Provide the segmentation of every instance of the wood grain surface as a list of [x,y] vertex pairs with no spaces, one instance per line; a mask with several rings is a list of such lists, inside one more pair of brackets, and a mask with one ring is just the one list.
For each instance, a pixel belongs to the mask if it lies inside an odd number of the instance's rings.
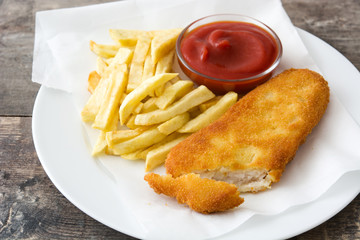
[[[98,0],[83,0],[79,1],[67,0],[56,1],[44,0],[0,0],[0,153],[0,239],[135,239],[105,226],[83,213],[68,201],[55,187],[45,173],[38,159],[32,139],[31,120],[33,105],[39,86],[31,82],[32,61],[34,38],[35,15],[37,11],[109,2]],[[315,35],[328,43],[338,50],[360,70],[360,0],[283,0],[283,5],[295,26],[299,27]],[[357,196],[352,202],[339,213],[329,220],[315,228],[291,239],[297,240],[304,239],[360,239],[360,196]]]

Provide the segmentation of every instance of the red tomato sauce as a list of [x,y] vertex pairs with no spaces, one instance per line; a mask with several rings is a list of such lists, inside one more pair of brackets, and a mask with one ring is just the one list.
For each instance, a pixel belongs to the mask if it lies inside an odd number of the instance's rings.
[[272,65],[277,58],[278,48],[275,39],[265,30],[253,24],[244,22],[237,22],[225,21],[211,23],[201,26],[191,31],[182,41],[180,49],[184,59],[193,69],[201,73],[214,78],[227,79],[238,79],[251,77],[261,73]]

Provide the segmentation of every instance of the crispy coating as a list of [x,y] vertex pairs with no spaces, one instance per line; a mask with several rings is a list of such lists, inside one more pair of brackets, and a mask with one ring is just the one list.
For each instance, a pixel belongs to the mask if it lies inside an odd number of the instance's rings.
[[192,209],[198,212],[206,214],[216,212],[225,211],[238,206],[245,201],[238,195],[240,194],[235,185],[224,182],[204,178],[200,178],[197,174],[190,173],[177,178],[174,178],[169,174],[161,176],[154,173],[148,173],[144,178],[157,194],[164,194],[171,197],[175,197],[179,203],[186,203]]
[[206,170],[216,170],[223,166],[231,170],[252,169],[266,169],[273,183],[279,181],[287,163],[294,157],[299,145],[303,143],[307,136],[318,123],[325,112],[329,99],[329,88],[327,82],[318,73],[305,69],[291,69],[283,72],[244,96],[217,121],[195,133],[173,148],[167,158],[165,166],[168,173],[175,177],[188,173]]

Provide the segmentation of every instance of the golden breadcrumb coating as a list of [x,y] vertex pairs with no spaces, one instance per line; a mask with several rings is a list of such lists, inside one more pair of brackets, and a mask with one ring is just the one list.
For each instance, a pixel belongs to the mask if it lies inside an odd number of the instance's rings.
[[154,173],[148,173],[144,178],[157,194],[164,194],[171,197],[175,197],[179,203],[186,203],[192,209],[198,212],[206,214],[216,212],[225,211],[238,206],[245,201],[238,195],[240,194],[235,185],[224,182],[199,177],[199,175],[190,173],[190,174],[183,175],[177,178],[174,178],[169,174],[161,176]]
[[[287,163],[294,157],[298,148],[305,140],[307,136],[318,123],[326,110],[329,100],[329,88],[327,83],[320,74],[306,69],[291,69],[283,72],[247,94],[228,110],[220,119],[190,136],[172,149],[167,158],[165,164],[167,172],[175,177],[192,172],[200,172],[204,170],[215,171],[222,167],[228,168],[232,171],[243,169],[266,169],[273,183],[279,181]],[[181,197],[187,199],[185,195]],[[201,202],[206,202],[204,198]]]

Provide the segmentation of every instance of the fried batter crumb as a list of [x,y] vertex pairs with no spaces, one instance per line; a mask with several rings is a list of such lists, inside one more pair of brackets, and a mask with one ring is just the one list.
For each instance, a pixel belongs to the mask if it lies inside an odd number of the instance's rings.
[[240,194],[235,185],[220,181],[217,181],[205,178],[200,178],[200,176],[192,173],[181,176],[177,178],[173,178],[170,174],[160,176],[160,175],[153,173],[148,173],[144,178],[157,194],[164,194],[171,197],[175,197],[180,204],[185,203],[192,209],[198,212],[205,214],[224,211],[231,209],[238,206],[245,201],[238,195]]

